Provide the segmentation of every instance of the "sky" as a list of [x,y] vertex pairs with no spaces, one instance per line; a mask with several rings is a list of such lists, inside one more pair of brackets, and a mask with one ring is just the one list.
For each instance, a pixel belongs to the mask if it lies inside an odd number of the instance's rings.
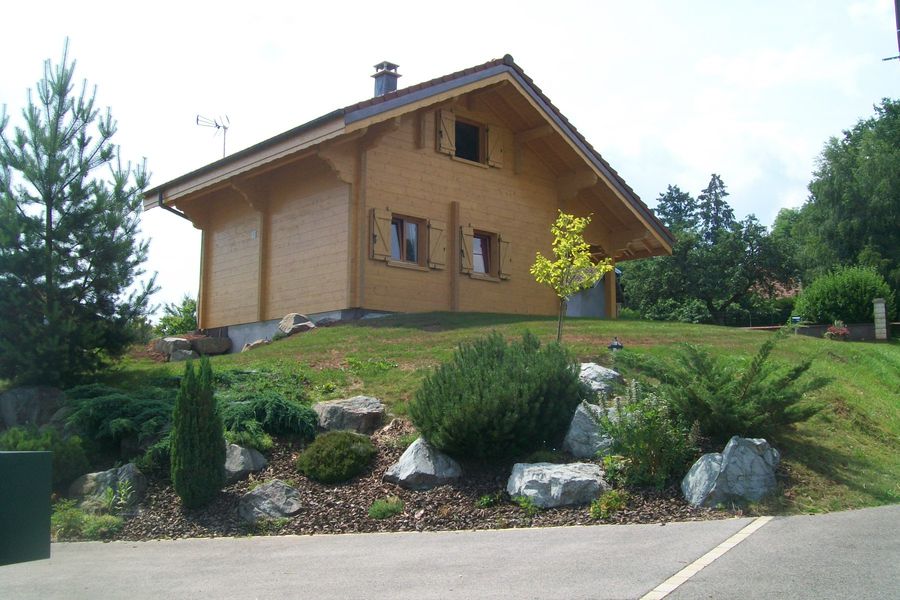
[[[67,36],[78,79],[97,87],[97,105],[110,107],[119,127],[114,140],[126,160],[147,162],[153,187],[222,157],[222,132],[196,125],[196,116],[230,118],[226,150],[229,154],[373,94],[372,66],[386,59],[399,65],[401,88],[509,54],[650,207],[669,184],[698,195],[714,173],[720,174],[730,193],[729,200],[738,218],[752,213],[769,226],[781,208],[802,206],[817,158],[827,140],[873,113],[873,105],[885,97],[900,98],[900,60],[882,61],[898,54],[893,0],[616,1],[494,2],[459,0],[447,5],[430,2],[189,2],[81,2],[14,3],[4,7],[0,28],[0,106],[5,104],[13,126],[20,124],[27,91],[41,78],[46,58],[58,62]],[[157,273],[156,305],[179,301],[184,294],[197,296],[200,232],[174,214],[155,208],[142,215],[142,234],[151,242],[146,272]]]

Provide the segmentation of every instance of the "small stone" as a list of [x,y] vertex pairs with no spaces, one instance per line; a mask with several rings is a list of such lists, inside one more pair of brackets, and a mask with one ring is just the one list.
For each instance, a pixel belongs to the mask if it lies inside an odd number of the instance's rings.
[[226,482],[230,484],[242,479],[251,473],[259,471],[263,469],[267,466],[268,462],[264,456],[256,450],[251,448],[245,448],[235,444],[227,444],[225,464],[226,478]]
[[419,490],[427,490],[437,486],[454,482],[461,476],[462,471],[458,463],[450,457],[433,448],[425,439],[420,437],[405,450],[398,461],[387,469],[383,477],[384,481],[397,484],[405,488]]
[[[600,420],[603,413],[603,408],[583,401],[578,407],[575,412],[563,442],[563,449],[577,458],[593,458],[600,454],[609,454],[614,440],[601,429]],[[617,413],[615,408],[609,408],[606,412],[610,419],[616,418]]]
[[278,326],[278,330],[283,334],[289,336],[298,333],[304,332],[315,328],[316,326],[309,318],[304,315],[297,313],[290,313],[281,320]]
[[513,498],[523,496],[530,498],[535,505],[542,508],[548,508],[574,504],[587,504],[610,488],[603,477],[603,471],[598,465],[587,463],[556,464],[550,463],[516,463],[507,483],[507,492]]
[[302,509],[299,493],[296,489],[279,480],[274,480],[263,484],[241,497],[238,508],[239,515],[244,521],[254,522],[261,518],[278,518],[292,516],[298,513]]
[[199,358],[199,354],[198,354],[192,350],[176,349],[169,356],[169,362],[177,362],[189,360],[194,360]]
[[139,503],[143,498],[147,489],[147,480],[141,471],[132,462],[121,467],[99,472],[88,473],[76,479],[69,487],[69,496],[76,498],[86,499],[90,497],[102,497],[106,493],[106,489],[111,488],[116,494],[122,483],[127,481],[130,485],[132,494],[128,502],[130,506]]
[[267,339],[260,339],[252,342],[246,343],[242,348],[241,352],[246,352],[262,346],[267,345],[271,343],[271,341]]
[[349,430],[364,434],[369,434],[375,431],[382,423],[384,412],[384,406],[377,398],[365,396],[356,396],[351,398],[317,403],[312,407],[318,416],[318,425],[325,430]]
[[608,394],[612,392],[614,383],[623,384],[625,379],[617,371],[607,368],[595,363],[581,363],[579,379],[589,386],[592,391],[599,393]]

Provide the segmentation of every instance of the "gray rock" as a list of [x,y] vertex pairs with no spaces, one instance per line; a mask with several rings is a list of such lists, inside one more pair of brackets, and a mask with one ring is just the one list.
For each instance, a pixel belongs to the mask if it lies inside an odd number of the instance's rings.
[[225,337],[204,337],[190,340],[192,350],[200,355],[217,355],[229,352],[232,346],[231,338]]
[[56,388],[40,386],[28,386],[11,389],[0,394],[0,417],[1,425],[7,428],[19,426],[33,425],[38,427],[51,423],[55,414],[61,409],[65,400],[65,396],[63,392]]
[[169,362],[177,362],[189,360],[194,360],[199,358],[199,354],[189,349],[175,349],[169,356]]
[[316,327],[316,326],[307,316],[297,313],[290,313],[281,320],[278,326],[278,330],[282,333],[289,336],[298,333],[307,331]]
[[239,502],[238,511],[240,517],[246,522],[254,522],[262,518],[278,518],[291,516],[296,514],[302,509],[299,497],[299,491],[279,480],[273,480],[258,487],[242,496]]
[[531,499],[536,506],[546,508],[568,505],[589,503],[610,487],[603,478],[603,471],[598,465],[587,463],[555,464],[549,463],[516,463],[513,468],[507,486],[507,491],[512,498],[523,496]]
[[100,498],[105,494],[107,488],[112,488],[114,492],[118,494],[119,486],[127,480],[131,485],[132,493],[128,503],[131,507],[143,499],[147,489],[147,479],[133,463],[129,463],[121,467],[99,472],[89,473],[78,478],[70,486],[68,496],[81,499],[87,499],[91,497]]
[[175,336],[171,336],[159,339],[154,342],[154,349],[158,352],[169,356],[176,350],[191,350],[191,342],[187,339]]
[[681,488],[686,500],[693,506],[715,507],[720,504],[737,503],[741,504],[751,501],[758,501],[776,489],[775,470],[780,461],[780,454],[763,439],[752,439],[733,436],[722,453],[712,453],[703,455],[692,467],[682,481]]
[[254,449],[250,448],[244,448],[235,444],[227,444],[225,464],[226,478],[227,483],[233,483],[245,477],[251,473],[264,469],[268,464],[266,459],[261,453]]
[[381,425],[384,413],[384,406],[377,398],[365,396],[356,396],[351,398],[317,403],[312,407],[318,416],[318,423],[321,428],[327,430],[350,430],[365,434],[369,434],[373,432]]
[[581,363],[579,376],[582,382],[586,383],[594,392],[599,393],[608,394],[612,392],[614,383],[624,384],[624,378],[617,372],[613,370],[594,363]]
[[267,345],[271,343],[271,341],[267,339],[260,339],[252,342],[246,343],[242,348],[241,352],[246,352],[262,346]]
[[420,437],[408,447],[397,462],[388,468],[383,477],[384,481],[397,484],[405,488],[417,490],[427,490],[440,485],[451,483],[460,477],[462,473],[460,466],[455,460],[433,448],[425,439]]
[[[603,408],[583,401],[576,409],[563,443],[563,449],[577,458],[593,458],[599,454],[604,455],[611,452],[613,439],[602,430],[599,420],[603,413]],[[614,408],[609,408],[607,413],[611,419],[615,418],[616,412]]]

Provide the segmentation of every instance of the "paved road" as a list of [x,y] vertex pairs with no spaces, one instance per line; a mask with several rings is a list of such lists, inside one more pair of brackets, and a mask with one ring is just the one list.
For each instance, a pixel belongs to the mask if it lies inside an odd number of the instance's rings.
[[[752,522],[749,518],[720,521],[658,525],[604,526],[496,531],[186,540],[175,541],[53,544],[51,560],[0,567],[0,599],[60,598],[124,598],[130,600],[149,598],[368,598],[376,599],[491,598],[639,598]],[[795,517],[772,520],[677,589],[671,598],[900,598],[900,535],[900,505],[817,517]]]

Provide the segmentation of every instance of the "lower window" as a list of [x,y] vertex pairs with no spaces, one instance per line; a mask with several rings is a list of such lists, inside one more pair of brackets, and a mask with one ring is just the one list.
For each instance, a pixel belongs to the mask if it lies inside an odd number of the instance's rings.
[[420,260],[421,221],[402,217],[394,217],[391,221],[391,260],[408,262],[418,264]]
[[491,258],[492,235],[479,232],[474,232],[472,239],[472,254],[473,266],[472,270],[474,273],[493,274],[493,267]]

